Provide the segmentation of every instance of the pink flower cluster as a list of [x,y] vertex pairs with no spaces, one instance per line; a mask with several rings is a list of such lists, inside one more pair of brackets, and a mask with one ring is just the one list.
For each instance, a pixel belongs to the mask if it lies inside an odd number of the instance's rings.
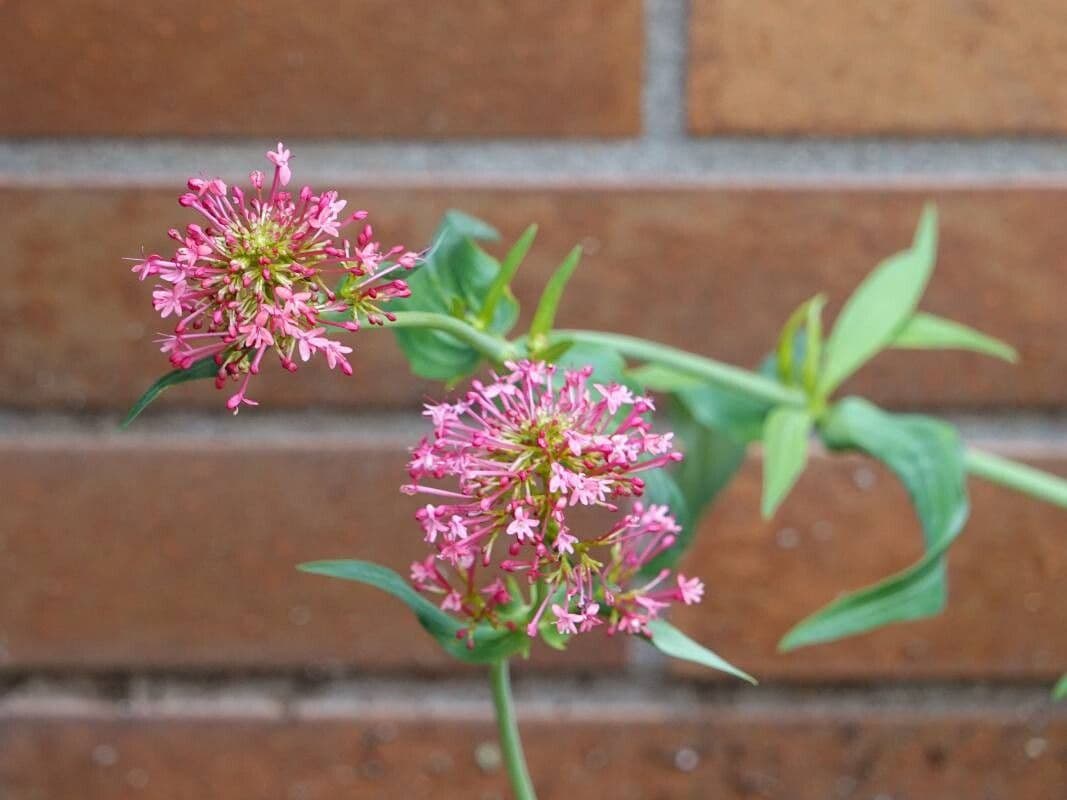
[[352,368],[345,356],[353,350],[330,336],[335,332],[359,330],[361,316],[374,325],[392,316],[379,307],[383,301],[411,294],[406,283],[395,273],[416,266],[418,255],[399,246],[384,250],[373,238],[372,226],[365,224],[353,241],[339,237],[342,227],[367,219],[367,211],[343,214],[346,204],[334,190],[318,193],[306,186],[295,195],[286,189],[291,179],[290,151],[280,144],[266,156],[274,165],[273,177],[265,192],[263,172],[250,173],[251,193],[217,179],[191,178],[179,205],[199,211],[207,223],[168,231],[178,247],[169,258],[156,253],[137,260],[132,270],[143,280],[151,276],[160,280],[153,290],[153,305],[162,317],[177,320],[172,334],[161,334],[161,348],[177,368],[186,369],[204,358],[213,358],[219,369],[216,384],[221,389],[228,376],[240,381],[240,387],[227,404],[235,413],[242,404],[257,405],[246,396],[249,378],[259,372],[265,354],[272,350],[289,372],[319,353],[331,367],[351,375]]
[[[647,633],[647,624],[672,602],[697,603],[703,595],[703,583],[664,571],[642,582],[638,574],[651,559],[674,543],[679,527],[665,506],[641,503],[644,483],[639,474],[682,458],[673,448],[672,434],[653,434],[648,418],[654,403],[618,384],[588,386],[592,368],[561,371],[542,362],[507,363],[508,371],[485,385],[477,380],[461,402],[426,406],[436,432],[413,449],[409,469],[413,482],[402,490],[433,500],[415,514],[435,552],[411,567],[411,580],[419,590],[441,596],[440,608],[495,627],[524,625],[529,636],[536,636],[543,624],[554,624],[559,634],[576,634],[604,624],[606,632]],[[570,524],[575,507],[588,507],[608,517],[591,536]],[[427,482],[448,479],[456,488],[442,488]],[[618,501],[626,500],[630,511],[621,513]]]

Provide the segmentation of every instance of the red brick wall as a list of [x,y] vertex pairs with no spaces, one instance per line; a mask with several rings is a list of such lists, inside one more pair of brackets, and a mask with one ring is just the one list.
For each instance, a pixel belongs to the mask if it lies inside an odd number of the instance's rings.
[[[625,330],[747,365],[761,357],[789,309],[820,288],[838,303],[872,265],[907,242],[924,199],[937,199],[942,213],[942,256],[924,306],[1002,337],[1020,348],[1020,369],[965,354],[890,354],[864,370],[850,387],[892,407],[967,414],[965,430],[991,447],[1067,475],[1067,442],[1056,416],[1067,402],[1067,328],[1061,300],[1067,269],[1064,13],[1056,2],[743,3],[732,0],[459,0],[455,2],[141,3],[0,1],[0,242],[4,243],[0,401],[0,796],[6,800],[149,798],[506,797],[479,671],[449,663],[396,603],[369,590],[295,573],[295,562],[350,555],[402,568],[420,550],[410,502],[396,493],[421,398],[437,388],[409,377],[388,333],[360,335],[354,379],[314,370],[262,378],[262,408],[232,421],[209,386],[179,386],[127,435],[113,430],[118,415],[166,365],[149,341],[156,326],[145,286],[132,278],[121,258],[164,245],[166,229],[186,218],[174,201],[184,175],[219,169],[238,180],[277,136],[293,139],[294,167],[359,199],[385,239],[425,244],[443,210],[458,206],[495,224],[507,239],[535,220],[542,232],[516,287],[528,309],[552,267],[579,240],[589,253],[560,312],[560,324]],[[1067,666],[1067,563],[1063,512],[975,482],[972,521],[950,556],[951,603],[943,617],[785,656],[774,645],[790,624],[835,596],[909,563],[921,541],[902,489],[862,460],[819,458],[772,523],[758,519],[758,454],[705,521],[686,568],[707,580],[707,602],[678,616],[678,624],[763,680],[755,690],[668,663],[619,641],[581,643],[563,656],[541,652],[518,669],[531,766],[546,798],[1058,798],[1067,784],[1067,715],[1047,702],[1047,687]]]

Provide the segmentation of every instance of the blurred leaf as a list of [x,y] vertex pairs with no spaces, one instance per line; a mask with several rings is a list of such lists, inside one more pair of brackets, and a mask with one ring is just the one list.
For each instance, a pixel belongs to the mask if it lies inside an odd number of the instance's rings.
[[887,624],[931,616],[942,610],[947,596],[944,553],[962,529],[969,511],[962,446],[957,432],[944,422],[917,415],[891,415],[859,398],[846,398],[829,412],[822,431],[825,444],[836,450],[860,450],[885,463],[905,485],[922,525],[926,554],[914,565],[870,587],[845,595],[796,625],[779,644],[782,651],[873,630]]
[[821,294],[813,298],[807,309],[805,324],[805,341],[806,347],[801,374],[801,382],[809,394],[816,391],[822,365],[823,330],[822,323],[822,314],[826,301],[825,297]]
[[[821,314],[826,302],[825,295],[819,294],[802,303],[789,317],[780,334],[776,351],[777,377],[787,385],[797,385],[803,377],[806,381],[809,370],[813,374],[818,364],[819,352],[821,348]],[[804,349],[798,348],[795,341],[802,329],[804,333]],[[798,363],[798,355],[802,361]]]
[[763,458],[763,488],[761,506],[762,515],[766,520],[771,517],[797,481],[807,462],[810,435],[813,423],[812,415],[807,409],[783,406],[775,409],[767,417],[763,438],[764,451]]
[[707,385],[694,388],[678,390],[675,395],[697,422],[706,427],[726,432],[737,441],[746,444],[761,439],[766,417],[773,407],[771,404],[739,394]]
[[[389,304],[390,311],[420,311],[462,315],[476,320],[482,314],[487,297],[501,271],[501,266],[495,259],[476,245],[474,240],[494,240],[499,237],[495,230],[481,221],[456,211],[449,211],[444,217],[434,238],[434,242],[421,267],[409,276],[410,297],[398,299]],[[482,358],[477,351],[448,333],[420,328],[395,328],[394,333],[414,373],[421,377],[443,381],[456,380],[472,372]],[[491,317],[485,327],[491,333],[504,335],[512,328],[518,318],[518,303],[506,286],[501,292]]]
[[569,642],[570,636],[559,632],[555,624],[546,618],[539,624],[539,633],[542,640],[550,647],[556,650],[561,651],[565,650]]
[[657,619],[649,623],[650,641],[659,651],[671,657],[692,662],[732,675],[755,685],[757,681],[751,676],[730,664],[715,653],[694,641],[665,620]]
[[530,224],[506,255],[497,276],[487,292],[482,311],[479,316],[479,327],[486,328],[491,324],[496,308],[500,301],[509,291],[510,282],[525,258],[536,236],[538,229],[537,224]]
[[1059,680],[1053,689],[1052,694],[1053,699],[1057,701],[1067,698],[1067,674],[1064,674]]
[[1018,356],[1016,350],[1008,344],[960,323],[922,312],[918,312],[907,322],[892,341],[892,346],[896,348],[917,349],[955,349],[972,351],[1016,363]]
[[706,384],[698,378],[663,365],[654,363],[647,363],[627,370],[627,375],[651,391],[665,393],[672,393],[684,389],[691,389],[698,388]]
[[470,663],[489,663],[529,649],[530,640],[524,631],[495,630],[481,624],[475,628],[473,649],[468,648],[465,639],[459,632],[470,627],[443,611],[420,594],[395,571],[366,561],[348,560],[310,562],[299,565],[298,569],[304,572],[332,577],[361,583],[375,587],[399,599],[413,611],[421,624],[441,645],[446,651],[459,660]]
[[574,346],[574,342],[570,340],[559,340],[550,345],[549,347],[539,353],[540,360],[550,363],[558,363],[561,358]]
[[912,316],[929,280],[935,264],[937,247],[937,214],[933,205],[927,205],[923,210],[912,247],[885,260],[864,280],[848,300],[838,316],[826,345],[824,366],[818,389],[822,396],[827,396],[867,361],[891,343],[901,328]]
[[556,312],[566,286],[578,265],[582,255],[582,246],[575,246],[550,278],[541,296],[529,330],[529,340],[531,348],[535,353],[545,345],[547,335],[553,328]]
[[[700,519],[707,508],[719,493],[728,485],[744,461],[746,445],[727,431],[708,427],[698,422],[684,402],[675,397],[670,405],[670,426],[685,457],[681,462],[673,465],[664,474],[670,477],[684,504],[685,515],[676,517],[682,529],[673,546],[649,562],[643,572],[651,576],[663,569],[673,567],[691,545]],[[662,495],[650,494],[657,499],[650,501],[671,504],[669,499],[671,492],[670,487],[661,487]]]
[[575,342],[555,359],[555,363],[565,369],[575,370],[590,365],[593,369],[590,385],[597,383],[604,385],[612,383],[623,384],[632,386],[632,382],[627,380],[626,360],[615,350],[606,346],[581,342]]
[[131,408],[119,426],[125,429],[161,394],[169,387],[185,382],[216,377],[220,369],[212,356],[208,356],[195,362],[187,369],[177,369],[170,372],[160,378],[149,387]]

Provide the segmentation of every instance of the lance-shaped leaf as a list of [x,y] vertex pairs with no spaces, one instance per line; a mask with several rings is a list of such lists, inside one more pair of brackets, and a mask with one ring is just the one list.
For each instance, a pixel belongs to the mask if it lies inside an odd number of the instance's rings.
[[398,574],[392,570],[370,562],[354,560],[333,560],[304,563],[297,568],[302,571],[366,584],[387,592],[407,605],[415,614],[421,625],[454,657],[467,663],[490,663],[528,649],[531,641],[524,631],[495,630],[484,625],[476,626],[473,637],[474,647],[469,649],[461,632],[470,627],[446,613],[417,592]]
[[[475,244],[476,240],[495,240],[499,236],[492,227],[474,218],[456,211],[450,211],[444,216],[422,266],[407,277],[412,295],[391,302],[387,307],[392,311],[420,311],[451,315],[457,313],[478,324],[491,290],[495,298],[493,314],[484,328],[491,333],[503,335],[512,328],[518,317],[518,303],[506,287],[493,288],[502,268],[499,262]],[[450,334],[436,330],[397,327],[394,332],[413,372],[421,377],[450,382],[463,377],[475,369],[481,358],[480,352]]]
[[150,386],[131,408],[119,427],[126,428],[160,395],[169,387],[188,381],[212,378],[217,376],[219,368],[212,355],[194,362],[188,369],[176,369],[161,377]]
[[758,683],[753,677],[732,665],[710,650],[691,639],[671,624],[660,618],[649,622],[649,641],[661,652],[671,657],[696,663],[734,676],[753,684]]
[[778,646],[783,650],[839,639],[892,623],[932,616],[942,610],[947,596],[944,553],[962,529],[969,511],[962,444],[956,431],[945,423],[919,415],[890,415],[860,398],[847,398],[830,411],[822,430],[825,443],[833,449],[860,450],[885,463],[905,485],[923,528],[925,554],[916,564],[872,586],[841,597],[794,627]]
[[[825,295],[819,294],[802,303],[792,314],[781,331],[776,351],[777,377],[787,385],[802,384],[809,388],[813,388],[820,360],[822,340],[821,314],[826,302]],[[798,347],[797,340],[799,334],[803,334],[803,340]]]
[[813,423],[811,412],[804,408],[782,406],[775,409],[767,416],[763,438],[763,486],[761,511],[764,518],[771,518],[802,473],[808,458],[809,439]]
[[510,283],[518,269],[524,260],[537,234],[538,228],[537,224],[530,224],[506,255],[496,277],[486,293],[482,310],[478,319],[479,326],[486,329],[492,324],[498,303],[510,292]]
[[825,362],[818,386],[820,396],[827,396],[866,362],[891,343],[901,328],[912,316],[930,278],[936,261],[937,239],[937,215],[933,205],[928,205],[922,213],[912,247],[885,260],[866,278],[847,301],[837,318],[825,348]]
[[967,350],[1002,359],[1012,363],[1017,361],[1018,355],[1014,348],[1004,342],[960,323],[931,314],[918,312],[907,321],[892,341],[892,347],[907,349],[948,349]]
[[582,250],[581,246],[575,246],[548,281],[537,306],[529,331],[530,348],[536,352],[547,346],[547,336],[552,330],[555,320],[555,316],[566,286],[581,260]]

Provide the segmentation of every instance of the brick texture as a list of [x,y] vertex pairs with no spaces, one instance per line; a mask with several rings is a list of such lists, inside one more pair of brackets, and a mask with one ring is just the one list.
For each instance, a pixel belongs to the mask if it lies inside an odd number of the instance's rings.
[[[666,709],[637,718],[575,716],[524,722],[527,756],[540,797],[633,800],[696,798],[795,800],[891,797],[948,800],[1046,800],[1067,783],[1067,720],[1062,716],[924,711],[810,712],[743,714],[732,710]],[[154,720],[0,720],[0,789],[8,800],[144,798],[150,800],[295,798],[318,800],[337,797],[502,798],[509,796],[501,768],[485,747],[494,738],[491,723],[425,716],[416,723],[371,718],[352,721]]]
[[371,0],[341,3],[309,0],[296,9],[283,1],[218,3],[190,0],[179,6],[157,0],[132,4],[110,0],[37,2],[14,0],[0,5],[0,26],[9,34],[0,61],[0,106],[13,111],[0,119],[0,135],[185,135],[197,137],[224,135],[418,137],[501,136],[619,136],[639,133],[643,41],[640,0],[521,0],[503,6],[490,0],[395,2]]
[[1033,0],[1027,3],[856,0],[848,3],[820,0],[767,4],[733,0],[693,0],[688,81],[689,125],[693,133],[857,135],[870,134],[1064,134],[1067,123],[1067,7],[1056,0]]
[[[616,189],[364,188],[347,194],[374,209],[376,229],[384,239],[418,245],[428,241],[443,210],[459,207],[490,220],[513,238],[532,220],[543,230],[516,287],[529,312],[549,272],[575,242],[584,242],[589,253],[560,309],[559,324],[626,331],[742,364],[755,364],[771,346],[792,307],[820,289],[828,292],[835,308],[878,261],[908,244],[924,198],[937,199],[942,211],[941,257],[923,307],[984,329],[1018,346],[1024,369],[965,353],[891,353],[882,356],[847,387],[894,406],[1054,407],[1067,401],[1067,327],[1059,299],[1065,277],[1067,192],[1056,187],[801,188],[631,188]],[[9,330],[0,357],[0,404],[22,408],[123,409],[168,366],[149,340],[161,324],[150,308],[150,286],[137,282],[120,257],[167,246],[166,229],[189,218],[167,190],[97,188],[27,190],[0,189],[0,237],[11,249],[0,270],[8,289],[0,299],[0,312],[20,322]],[[368,333],[358,336],[354,381],[324,370],[293,375],[266,369],[258,394],[271,408],[412,405],[434,388],[410,378],[389,334]],[[173,391],[173,407],[222,407],[223,398],[205,382]]]
[[[116,441],[89,439],[46,445],[9,441],[0,448],[0,481],[10,502],[0,503],[0,638],[6,668],[285,667],[434,670],[454,668],[401,605],[371,589],[294,572],[294,563],[318,558],[357,557],[383,563],[401,571],[422,551],[411,500],[396,493],[404,472],[401,442],[362,445],[303,438],[294,430],[291,442],[264,443],[183,435],[180,444],[134,436]],[[786,656],[775,654],[775,643],[791,624],[841,591],[882,577],[918,556],[919,534],[903,492],[885,475],[858,459],[818,459],[773,523],[758,520],[759,464],[752,462],[706,521],[685,570],[703,576],[709,589],[705,603],[676,617],[681,627],[766,681],[867,681],[876,678],[1050,680],[1067,662],[1067,641],[1060,633],[1067,610],[1067,559],[1062,546],[1063,511],[974,482],[974,518],[951,555],[951,603],[945,616]],[[563,658],[541,647],[535,667],[618,666],[624,643],[588,635]],[[1067,472],[1067,456],[1040,462],[1055,471]]]

